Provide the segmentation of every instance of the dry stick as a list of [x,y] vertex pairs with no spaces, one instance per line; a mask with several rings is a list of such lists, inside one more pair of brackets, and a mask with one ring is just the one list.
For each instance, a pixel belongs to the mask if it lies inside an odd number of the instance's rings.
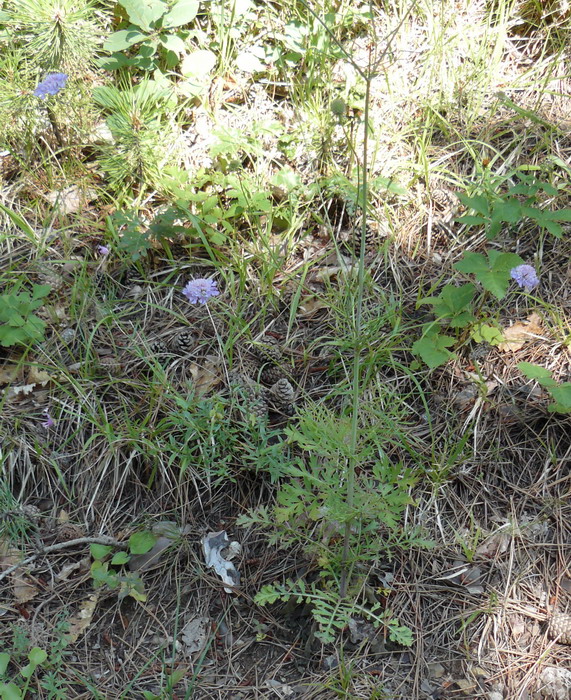
[[48,554],[81,544],[99,544],[109,546],[117,547],[122,549],[126,548],[126,543],[121,542],[110,536],[100,536],[96,537],[83,537],[59,543],[43,548],[39,551],[18,563],[11,566],[0,574],[0,581],[1,581],[19,568],[28,565],[36,559],[43,555]]

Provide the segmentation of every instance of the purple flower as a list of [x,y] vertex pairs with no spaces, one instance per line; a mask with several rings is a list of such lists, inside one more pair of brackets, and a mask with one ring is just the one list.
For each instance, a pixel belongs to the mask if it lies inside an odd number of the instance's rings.
[[49,95],[56,95],[60,90],[64,88],[68,79],[68,75],[64,73],[48,73],[45,77],[38,85],[33,94],[38,97],[44,99]]
[[182,292],[188,299],[190,303],[197,304],[197,303],[204,304],[212,297],[218,296],[219,292],[216,281],[212,279],[207,279],[199,278],[188,282]]
[[44,428],[48,429],[53,427],[55,426],[55,422],[51,416],[50,415],[47,409],[45,409],[44,412],[46,416],[46,420],[41,424]]
[[534,266],[523,264],[513,268],[510,272],[511,278],[515,280],[520,287],[524,287],[526,292],[528,292],[540,283]]
[[98,245],[97,247],[97,251],[100,255],[104,256],[109,254],[110,250],[108,246],[102,245]]

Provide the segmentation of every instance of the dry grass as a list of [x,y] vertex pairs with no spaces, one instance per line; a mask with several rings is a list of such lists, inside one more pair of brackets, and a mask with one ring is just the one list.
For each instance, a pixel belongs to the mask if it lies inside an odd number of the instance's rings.
[[[266,475],[244,467],[239,453],[213,473],[192,462],[180,473],[185,423],[176,400],[197,389],[229,402],[228,423],[245,436],[250,428],[227,386],[228,373],[245,362],[252,341],[269,331],[281,342],[300,408],[321,402],[340,408],[346,398],[351,357],[342,332],[349,326],[340,260],[349,255],[357,216],[340,194],[310,202],[273,266],[264,259],[268,249],[243,229],[243,256],[222,248],[216,269],[225,291],[209,309],[190,309],[180,290],[187,278],[212,274],[210,262],[156,247],[140,271],[92,255],[97,237],[71,231],[61,241],[54,231],[38,233],[45,245],[32,247],[5,222],[0,264],[12,274],[23,271],[39,282],[37,260],[61,271],[62,289],[49,299],[50,338],[23,358],[5,351],[3,369],[15,372],[4,390],[0,431],[1,477],[20,505],[35,505],[40,512],[18,511],[33,539],[28,548],[104,533],[124,540],[139,527],[170,519],[188,526],[188,534],[144,576],[147,601],[119,600],[115,591],[100,593],[91,623],[72,646],[61,670],[68,698],[142,698],[143,690],[164,696],[228,700],[283,697],[325,700],[336,698],[479,698],[487,700],[570,697],[550,686],[544,668],[569,669],[570,648],[547,637],[545,624],[553,610],[567,611],[571,592],[569,506],[571,444],[568,417],[547,413],[548,397],[522,377],[516,363],[526,360],[549,368],[558,381],[569,381],[570,239],[545,238],[522,223],[516,234],[504,233],[493,244],[537,263],[542,281],[537,298],[511,295],[497,313],[503,328],[538,311],[544,332],[514,352],[464,345],[455,359],[437,371],[409,370],[411,345],[428,315],[417,300],[454,275],[452,266],[466,250],[481,250],[486,238],[451,222],[444,227],[435,189],[465,190],[492,171],[500,175],[519,165],[540,166],[563,182],[569,157],[568,56],[559,39],[570,31],[563,9],[553,9],[554,24],[535,31],[517,19],[529,15],[529,5],[512,5],[501,22],[490,23],[487,3],[418,4],[413,12],[377,9],[375,56],[385,52],[372,83],[371,122],[374,127],[370,174],[393,178],[407,188],[406,196],[378,192],[369,219],[377,243],[368,249],[365,318],[372,322],[390,297],[398,300],[399,332],[389,323],[373,338],[363,401],[391,410],[393,396],[402,400],[401,435],[386,447],[390,458],[416,470],[419,477],[404,523],[422,528],[434,546],[429,550],[398,550],[369,563],[358,598],[379,600],[415,633],[413,647],[401,649],[372,627],[341,632],[338,645],[318,645],[306,605],[259,609],[252,599],[263,585],[280,579],[315,576],[319,568],[301,545],[281,551],[255,529],[236,530],[235,518],[249,509],[274,504],[275,488]],[[354,155],[346,148],[348,125],[332,128],[324,154],[318,100],[310,107],[291,92],[286,100],[255,83],[233,105],[224,85],[197,120],[198,140],[184,153],[187,167],[207,166],[213,128],[247,129],[255,118],[277,118],[299,137],[294,167],[306,185],[316,173],[346,171],[361,158],[362,129],[352,127]],[[10,648],[16,624],[34,644],[49,647],[57,619],[76,616],[93,590],[87,545],[40,557],[26,579],[35,590],[29,601],[15,599],[13,578],[1,593],[2,644]],[[201,536],[222,529],[241,541],[241,589],[230,596],[202,562]],[[281,167],[276,140],[268,136],[251,170],[265,182]],[[2,188],[2,203],[29,215],[35,186],[18,181]],[[199,615],[208,620],[204,650],[187,656],[179,632]],[[330,65],[332,85],[320,94],[322,105],[349,80],[360,80],[349,63]],[[369,63],[368,37],[356,36],[345,47],[361,69]],[[171,341],[183,328],[192,328],[198,343],[189,353],[172,352]],[[501,91],[535,118],[516,113],[497,95]],[[168,691],[168,676],[179,669],[184,679]],[[77,224],[98,218],[96,202]],[[53,428],[42,428],[46,408],[55,420]],[[66,580],[59,575],[70,563],[77,566]],[[271,427],[283,428],[283,417],[273,416]],[[567,186],[557,206],[569,206]],[[156,351],[156,340],[167,342],[167,352]],[[74,338],[62,341],[67,328],[74,328]],[[13,389],[35,382],[29,393]]]

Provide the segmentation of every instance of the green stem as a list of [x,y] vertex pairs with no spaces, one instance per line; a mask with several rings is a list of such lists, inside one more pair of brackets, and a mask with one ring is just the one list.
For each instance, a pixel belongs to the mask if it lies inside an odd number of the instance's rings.
[[[364,121],[363,160],[361,181],[362,207],[361,235],[358,266],[358,276],[354,331],[354,348],[352,382],[352,411],[347,480],[347,508],[349,513],[353,511],[355,494],[356,463],[359,421],[360,377],[361,357],[361,333],[365,267],[364,263],[365,257],[368,207],[368,142],[371,75],[370,54],[366,81]],[[348,567],[351,531],[354,519],[351,515],[345,525],[341,564],[342,568],[340,586],[340,595],[342,599],[346,596],[349,576]]]

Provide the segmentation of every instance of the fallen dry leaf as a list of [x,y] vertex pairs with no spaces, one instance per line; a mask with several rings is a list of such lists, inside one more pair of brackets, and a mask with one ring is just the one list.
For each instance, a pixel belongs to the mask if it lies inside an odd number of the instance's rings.
[[100,592],[95,592],[82,602],[81,607],[77,615],[71,617],[68,621],[69,625],[68,632],[66,636],[70,644],[73,643],[82,636],[90,624],[99,599]]
[[541,319],[538,314],[533,313],[524,321],[518,321],[508,328],[502,331],[505,340],[497,345],[498,349],[503,352],[511,352],[519,350],[523,346],[525,342],[543,333],[543,328],[541,324]]
[[214,356],[207,356],[201,365],[194,363],[190,365],[189,370],[194,381],[195,392],[198,396],[202,396],[206,394],[214,388],[221,382],[220,361],[218,357]]
[[328,305],[325,300],[314,295],[309,295],[301,298],[298,308],[301,314],[305,316],[310,316],[318,312],[318,311],[328,307]]
[[[27,602],[34,598],[38,593],[38,589],[29,580],[26,575],[30,571],[25,567],[18,567],[9,577],[13,594],[16,602],[22,604]],[[18,549],[11,547],[4,541],[0,543],[0,571],[6,570],[22,561],[24,555]]]
[[51,204],[57,206],[60,213],[67,214],[73,213],[81,209],[90,201],[96,198],[97,194],[93,189],[82,189],[74,185],[61,190],[51,192],[45,195],[46,200]]
[[8,363],[0,368],[0,385],[9,384],[16,380],[20,379],[22,371],[22,366],[14,363]]

